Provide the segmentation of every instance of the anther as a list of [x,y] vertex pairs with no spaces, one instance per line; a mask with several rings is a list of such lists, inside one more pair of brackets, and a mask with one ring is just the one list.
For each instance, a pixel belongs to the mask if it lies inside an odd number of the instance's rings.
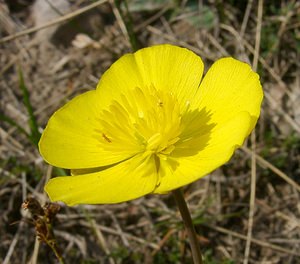
[[102,135],[103,139],[110,143],[112,142],[103,132]]

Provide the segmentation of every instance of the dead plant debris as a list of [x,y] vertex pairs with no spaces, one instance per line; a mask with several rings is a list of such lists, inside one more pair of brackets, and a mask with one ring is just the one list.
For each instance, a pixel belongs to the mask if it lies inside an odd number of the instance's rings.
[[[57,263],[53,250],[35,239],[35,231],[40,240],[60,249],[61,257],[68,263],[191,263],[191,257],[181,222],[172,197],[151,195],[131,202],[115,205],[90,205],[73,207],[59,206],[47,203],[48,199],[42,189],[48,178],[56,175],[60,172],[50,168],[40,157],[37,149],[27,137],[30,132],[29,117],[19,83],[18,71],[22,71],[38,127],[41,132],[52,113],[71,98],[84,91],[94,89],[103,72],[118,58],[131,50],[128,34],[121,17],[116,15],[114,1],[104,1],[87,11],[64,20],[65,16],[96,2],[67,0],[7,1],[0,2],[0,94],[1,98],[0,113],[0,200],[0,262],[5,264],[12,263]],[[265,97],[261,116],[256,131],[256,194],[249,257],[245,256],[249,215],[249,208],[251,168],[251,153],[245,148],[238,151],[230,162],[213,173],[184,189],[205,255],[205,263],[240,263],[291,264],[300,263],[300,205],[299,201],[300,167],[300,23],[300,2],[295,0],[265,1],[262,7],[261,42],[258,55],[258,69],[264,89]],[[127,0],[129,11],[133,20],[133,30],[140,47],[161,43],[171,43],[189,48],[201,56],[207,66],[220,57],[232,56],[251,64],[255,55],[255,39],[257,28],[259,0],[237,1],[211,1]],[[2,40],[19,32],[23,34],[6,41]],[[21,204],[31,212],[31,217],[21,209]],[[47,26],[50,21],[55,21],[54,26]],[[22,31],[33,28],[30,34]],[[290,181],[278,176],[284,174]],[[23,202],[30,195],[35,197]],[[46,24],[45,30],[38,29]],[[58,220],[53,222],[54,214]],[[251,147],[250,141],[245,146]]]

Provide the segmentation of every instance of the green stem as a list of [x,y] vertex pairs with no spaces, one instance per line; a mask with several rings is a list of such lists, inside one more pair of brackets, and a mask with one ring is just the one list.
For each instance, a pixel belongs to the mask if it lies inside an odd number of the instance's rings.
[[201,264],[203,263],[199,243],[197,239],[197,235],[194,226],[192,222],[191,216],[185,200],[182,192],[181,189],[177,189],[172,191],[174,197],[177,205],[179,209],[181,216],[185,226],[191,248],[194,264]]
[[56,256],[60,264],[65,264],[63,257],[61,255],[58,250],[55,246],[47,244],[49,245]]
[[47,228],[50,235],[51,233],[51,239],[47,239],[45,240],[49,247],[50,247],[57,258],[59,262],[59,264],[65,264],[64,260],[57,245],[57,242],[54,234],[53,227],[51,223],[47,223]]
[[[133,21],[131,15],[129,11],[128,5],[126,0],[125,1],[119,0],[115,0],[115,5],[118,10],[123,21],[125,25],[126,29],[133,53],[139,49],[139,46],[137,38],[135,34],[134,29]],[[122,10],[121,5],[122,1],[123,3],[125,8],[125,12]]]

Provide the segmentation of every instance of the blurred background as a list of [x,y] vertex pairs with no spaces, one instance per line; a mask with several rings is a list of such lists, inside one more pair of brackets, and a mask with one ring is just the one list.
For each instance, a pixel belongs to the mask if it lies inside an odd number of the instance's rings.
[[260,75],[265,95],[260,119],[256,128],[255,142],[256,164],[253,163],[252,143],[250,139],[235,154],[229,163],[184,189],[184,193],[192,214],[205,260],[207,264],[260,263],[271,264],[276,263],[293,264],[300,263],[300,205],[299,201],[300,161],[300,2],[295,0],[227,0],[133,0],[121,1],[105,0],[99,1],[51,0],[0,0],[0,211],[0,263],[59,263],[53,251],[43,240],[44,229],[37,220],[46,212],[57,215],[50,218],[56,240],[55,246],[66,263],[192,263],[191,255],[183,226],[172,195],[150,195],[130,202],[114,205],[92,205],[69,207],[61,204],[59,212],[51,207],[39,208],[49,201],[42,188],[49,178],[64,173],[61,169],[48,166],[40,156],[37,147],[40,134],[52,113],[76,95],[95,88],[100,77],[109,66],[122,55],[136,49],[161,43],[170,43],[191,49],[203,59],[207,70],[212,63],[222,57],[231,56],[251,64]]

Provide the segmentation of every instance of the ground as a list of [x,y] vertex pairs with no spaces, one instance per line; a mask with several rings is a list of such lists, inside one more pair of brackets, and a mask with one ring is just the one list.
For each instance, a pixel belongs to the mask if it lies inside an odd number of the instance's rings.
[[[70,99],[81,93],[95,88],[99,79],[104,72],[117,58],[133,49],[160,43],[170,43],[191,49],[203,59],[207,68],[220,57],[231,56],[251,64],[259,73],[264,91],[262,110],[255,132],[235,154],[231,161],[209,175],[183,189],[185,197],[188,202],[206,263],[276,263],[293,264],[300,263],[300,205],[299,201],[300,181],[300,55],[300,3],[295,0],[202,1],[140,0],[117,1],[81,1],[66,0],[48,1],[44,0],[30,1],[0,1],[0,93],[1,97],[0,112],[0,200],[0,263],[57,263],[54,251],[42,241],[48,226],[43,226],[44,214],[56,213],[56,217],[47,215],[47,219],[51,222],[56,240],[55,246],[66,263],[192,263],[191,255],[184,229],[172,195],[150,195],[130,202],[114,205],[90,205],[71,207],[60,204],[59,213],[55,207],[38,208],[50,201],[43,190],[46,181],[62,171],[46,164],[39,154],[36,143],[51,114]],[[79,15],[77,11],[92,4],[92,9]],[[38,28],[50,21],[59,21],[54,25],[48,25],[42,30]],[[71,19],[66,19],[65,14],[74,14]]]

